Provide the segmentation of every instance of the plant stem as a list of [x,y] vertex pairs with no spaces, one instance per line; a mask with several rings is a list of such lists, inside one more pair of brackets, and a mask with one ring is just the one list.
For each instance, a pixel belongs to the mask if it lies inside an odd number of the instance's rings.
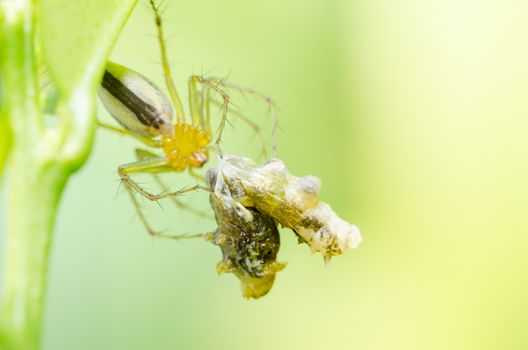
[[[39,349],[47,273],[53,226],[58,202],[67,178],[59,171],[49,171],[55,167],[28,166],[27,162],[32,160],[31,154],[26,153],[15,146],[12,156],[9,175],[11,180],[8,204],[8,230],[7,243],[8,247],[4,273],[3,296],[1,303],[1,324],[3,349]],[[25,160],[19,161],[29,155]]]
[[[0,137],[5,137],[4,131],[9,131],[10,140],[0,139],[0,172],[5,158],[9,150],[8,171],[9,177],[6,246],[6,255],[0,290],[0,350],[38,350],[40,345],[47,274],[54,222],[61,195],[69,177],[84,164],[91,150],[95,125],[95,89],[99,83],[109,50],[119,31],[135,4],[136,0],[44,1],[37,5],[38,0],[0,0],[0,127],[9,126],[9,130],[0,130]],[[36,63],[47,65],[58,89],[59,98],[56,110],[58,125],[45,127],[40,102]],[[83,21],[74,35],[67,36],[84,48],[83,55],[69,53],[70,60],[63,60],[61,45],[52,45],[56,37],[64,28],[56,24],[62,19],[71,24],[72,16]],[[49,39],[45,42],[36,43],[35,27],[37,6],[39,12],[40,35]],[[42,55],[44,50],[35,50],[40,44],[48,48],[46,61]],[[81,57],[84,64],[80,66],[76,63]],[[104,10],[106,17],[98,13]],[[60,11],[67,10],[65,15]]]
[[1,59],[1,69],[5,91],[10,91],[4,97],[4,112],[14,123],[13,128],[17,133],[13,150],[11,168],[11,184],[9,193],[7,218],[8,222],[6,242],[7,249],[0,307],[1,342],[4,349],[36,349],[40,338],[39,325],[42,315],[44,274],[46,269],[50,237],[49,227],[53,224],[47,211],[50,207],[39,201],[42,208],[34,209],[36,196],[41,197],[32,191],[38,187],[40,167],[35,160],[37,155],[32,145],[39,140],[41,135],[38,125],[38,107],[35,96],[34,54],[32,46],[33,36],[33,11],[31,2],[11,1],[2,1],[2,29],[3,45]]
[[35,68],[33,3],[28,0],[4,0],[0,2],[3,22],[1,30],[3,39],[0,66],[0,72],[3,79],[4,96],[4,113],[9,116],[14,138],[10,158],[9,173],[10,183],[8,197],[6,256],[0,303],[0,345],[3,350],[18,349],[35,350],[39,348],[42,322],[45,291],[52,230],[59,199],[69,174],[66,167],[49,156],[50,151],[44,136],[41,114],[39,110],[37,94],[37,82]]

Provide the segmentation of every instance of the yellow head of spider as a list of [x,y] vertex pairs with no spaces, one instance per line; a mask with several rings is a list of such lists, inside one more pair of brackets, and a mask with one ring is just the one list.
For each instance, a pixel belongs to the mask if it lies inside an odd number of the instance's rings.
[[210,136],[200,128],[190,124],[180,123],[176,123],[173,127],[173,131],[162,136],[161,141],[163,149],[169,160],[170,166],[176,171],[180,172],[184,170],[188,167],[193,167],[198,168],[208,161],[208,146],[210,142]]

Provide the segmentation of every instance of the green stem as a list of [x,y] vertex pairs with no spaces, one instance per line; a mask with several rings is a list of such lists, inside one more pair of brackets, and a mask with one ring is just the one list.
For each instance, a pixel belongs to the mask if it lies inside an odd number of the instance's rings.
[[68,165],[60,162],[53,157],[53,149],[46,138],[38,103],[38,91],[35,64],[33,3],[28,0],[4,0],[0,2],[3,44],[0,59],[0,72],[3,79],[3,88],[10,93],[4,95],[3,112],[9,117],[14,139],[10,156],[7,222],[6,253],[0,303],[0,348],[4,350],[17,349],[35,350],[39,348],[42,325],[47,272],[52,232],[56,211],[63,188],[71,172]]
[[[44,61],[35,47],[35,10],[38,0],[0,0],[0,127],[10,126],[11,143],[0,140],[0,167],[10,144],[8,169],[9,181],[7,211],[6,257],[0,290],[0,350],[38,350],[40,346],[47,274],[54,222],[61,195],[70,175],[83,165],[91,149],[94,131],[94,91],[100,80],[108,52],[119,31],[135,4],[134,0],[65,2],[47,0],[40,4],[40,29],[48,28],[48,36],[58,29],[55,14],[62,9],[62,5],[68,3],[65,7],[67,14],[80,15],[82,9],[87,9],[95,15],[96,10],[106,10],[107,17],[86,15],[83,22],[83,44],[85,55],[72,57],[83,58],[86,63],[71,74],[71,69],[66,69],[53,77],[60,88],[57,110],[59,125],[44,127],[42,109],[39,105],[39,91],[36,64]],[[61,64],[72,64],[52,55],[54,59],[49,59],[44,63],[51,69],[54,65],[56,73],[61,71]],[[53,36],[43,46],[54,48]]]
[[2,109],[1,102],[0,103],[0,181],[1,181],[4,168],[10,149],[10,144],[11,136],[10,127],[8,123],[4,113],[1,109]]
[[[39,344],[46,268],[53,217],[55,207],[47,205],[44,197],[49,194],[48,189],[42,188],[39,182],[42,167],[37,160],[38,155],[33,145],[39,142],[41,135],[35,85],[33,39],[33,19],[32,4],[28,2],[2,1],[2,29],[3,45],[1,59],[1,65],[4,89],[10,93],[4,95],[4,114],[9,116],[16,134],[10,170],[11,180],[9,193],[7,218],[8,222],[6,242],[7,249],[0,307],[1,344],[3,349],[37,349]],[[35,208],[37,200],[40,208]]]
[[39,349],[43,315],[43,307],[45,298],[46,280],[54,219],[61,193],[67,178],[61,169],[51,165],[43,167],[27,164],[36,158],[16,146],[12,153],[13,160],[10,164],[9,176],[11,180],[8,202],[8,230],[7,243],[8,247],[4,273],[3,296],[1,303],[1,324],[3,349]]

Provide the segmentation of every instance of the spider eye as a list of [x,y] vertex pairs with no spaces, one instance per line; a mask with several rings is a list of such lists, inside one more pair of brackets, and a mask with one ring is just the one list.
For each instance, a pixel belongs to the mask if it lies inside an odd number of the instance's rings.
[[170,102],[166,96],[157,85],[144,76],[130,69],[112,62],[108,62],[104,74],[98,93],[100,100],[111,115],[125,128],[139,135],[151,137],[159,135],[169,128],[168,127],[171,123],[173,111]]

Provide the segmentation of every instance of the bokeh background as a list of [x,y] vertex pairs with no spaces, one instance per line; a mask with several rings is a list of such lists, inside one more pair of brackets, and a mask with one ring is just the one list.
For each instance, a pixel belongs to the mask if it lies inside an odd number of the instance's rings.
[[[90,161],[68,184],[57,222],[50,270],[44,341],[44,349],[448,349],[526,349],[528,345],[528,282],[526,275],[528,264],[528,161],[528,3],[523,1],[343,0],[167,1],[164,18],[175,78],[183,98],[187,98],[186,79],[190,74],[215,74],[273,95],[280,108],[279,154],[295,175],[315,174],[324,181],[321,196],[345,219],[358,225],[365,239],[360,248],[324,266],[322,259],[297,242],[291,231],[283,230],[280,260],[289,262],[269,295],[257,301],[243,300],[234,275],[216,276],[215,265],[220,258],[220,249],[201,240],[176,242],[151,239],[144,231],[117,180],[116,166],[133,160],[135,142],[100,130]],[[152,17],[144,2],[138,4],[113,51],[112,59],[140,71],[163,84]],[[214,222],[197,218],[166,203],[159,206],[143,203],[156,227],[174,232],[199,232],[215,228]],[[225,150],[257,158],[257,143],[249,131],[236,121],[225,136]],[[235,103],[261,125],[269,140],[269,119],[257,100],[236,96]],[[207,199],[202,193],[185,197],[188,203],[207,210]],[[175,189],[193,182],[184,174],[165,178]],[[154,190],[154,184],[145,177],[145,185]],[[101,108],[101,119],[110,121]]]

